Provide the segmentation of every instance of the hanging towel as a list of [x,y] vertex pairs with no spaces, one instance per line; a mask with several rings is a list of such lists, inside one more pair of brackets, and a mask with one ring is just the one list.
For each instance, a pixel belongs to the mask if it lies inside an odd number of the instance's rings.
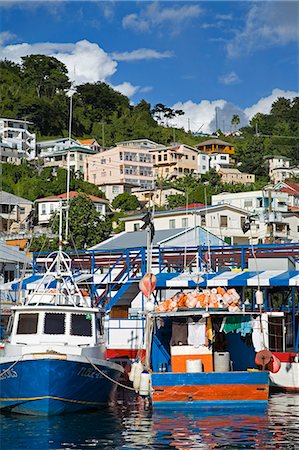
[[206,320],[201,318],[198,322],[194,322],[188,323],[188,343],[189,345],[193,345],[194,347],[198,347],[202,345],[205,345],[206,331]]
[[212,322],[211,317],[209,317],[207,318],[206,329],[206,335],[209,340],[209,341],[213,342],[213,335]]
[[188,333],[187,324],[185,319],[179,319],[181,318],[177,319],[173,319],[172,324],[172,335],[171,344],[172,346],[183,345],[187,345],[187,337]]
[[252,333],[252,329],[251,318],[250,316],[245,316],[247,317],[242,317],[241,328],[241,336],[244,337],[248,334]]
[[223,331],[227,334],[227,333],[235,331],[239,331],[241,330],[241,326],[242,318],[239,316],[227,316],[226,319],[225,323],[223,327]]
[[252,319],[251,323],[252,327],[252,340],[255,351],[257,352],[263,349],[264,349],[264,345],[263,334],[262,336],[260,317],[255,318],[257,319]]

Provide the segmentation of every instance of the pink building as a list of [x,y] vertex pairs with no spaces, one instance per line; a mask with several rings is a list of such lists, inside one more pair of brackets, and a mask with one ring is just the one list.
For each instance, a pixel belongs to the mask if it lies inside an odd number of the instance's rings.
[[153,165],[153,158],[149,150],[160,148],[160,145],[147,139],[134,140],[117,143],[115,147],[98,154],[92,155],[85,160],[85,180],[100,186],[109,183],[127,183],[139,186],[145,189],[152,189],[154,180]]

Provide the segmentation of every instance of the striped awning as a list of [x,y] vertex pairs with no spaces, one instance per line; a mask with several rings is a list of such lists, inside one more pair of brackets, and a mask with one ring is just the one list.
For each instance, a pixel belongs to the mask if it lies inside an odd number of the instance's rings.
[[227,271],[220,273],[214,273],[202,274],[198,276],[194,274],[185,274],[163,273],[157,275],[157,288],[177,287],[180,288],[188,287],[192,288],[197,287],[215,287],[219,286],[224,287],[252,287],[257,286],[268,287],[266,286],[292,287],[299,286],[299,271],[262,271],[258,272],[244,271]]

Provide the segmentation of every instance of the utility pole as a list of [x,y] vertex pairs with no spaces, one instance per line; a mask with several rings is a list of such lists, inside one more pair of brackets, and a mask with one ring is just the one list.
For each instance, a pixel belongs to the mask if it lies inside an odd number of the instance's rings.
[[104,121],[98,123],[101,125],[102,125],[102,146],[104,149],[105,145],[105,130],[104,125],[105,127],[106,122],[102,122]]
[[217,134],[218,128],[218,107],[216,107],[215,110],[215,118],[216,130],[215,130]]
[[190,133],[191,132],[190,119],[189,117],[188,119],[188,133]]

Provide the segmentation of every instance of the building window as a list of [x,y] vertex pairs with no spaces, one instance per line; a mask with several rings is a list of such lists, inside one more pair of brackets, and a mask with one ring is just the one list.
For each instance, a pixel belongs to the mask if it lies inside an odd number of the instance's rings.
[[202,167],[202,170],[206,170],[206,166],[204,164]]
[[246,220],[246,217],[242,216],[241,216],[240,220],[240,224],[241,228],[242,228]]
[[47,205],[43,204],[41,206],[41,214],[44,215],[46,214],[46,206]]
[[195,160],[195,156],[192,156],[192,160]]
[[134,224],[134,231],[139,231],[140,229],[140,224]]
[[244,208],[248,208],[254,206],[252,204],[252,200],[244,200]]
[[220,215],[220,227],[223,228],[227,228],[228,224],[228,217],[226,216]]
[[183,228],[187,228],[188,226],[188,218],[182,218],[182,226]]
[[19,317],[18,325],[17,330],[17,334],[37,334],[38,314],[36,313],[32,314],[20,314]]
[[201,226],[206,226],[206,216],[201,216]]
[[175,229],[175,219],[170,219],[169,222],[169,229]]
[[53,213],[54,209],[54,205],[52,204],[50,204],[50,213]]
[[25,214],[25,208],[23,207],[19,207],[19,213],[21,214]]

